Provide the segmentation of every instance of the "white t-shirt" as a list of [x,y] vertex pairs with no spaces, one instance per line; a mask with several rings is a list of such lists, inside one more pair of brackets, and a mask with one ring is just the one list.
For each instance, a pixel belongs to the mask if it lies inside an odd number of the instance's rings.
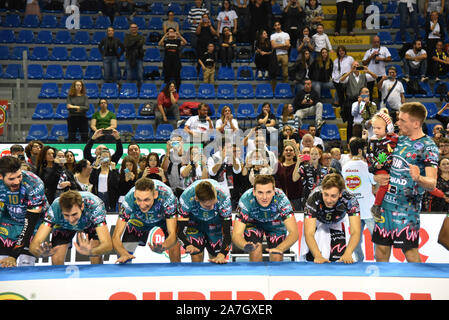
[[339,59],[337,58],[333,61],[333,65],[332,80],[338,83],[339,82],[342,75],[348,72],[352,69],[352,65],[354,61],[354,57],[346,55],[340,62],[340,69],[339,66]]
[[[291,39],[288,33],[281,31],[282,32],[277,32],[273,33],[270,37],[270,41],[272,41],[274,40],[276,44],[280,44],[282,45],[286,44],[286,41]],[[288,50],[280,49],[276,49],[276,55],[288,54]]]
[[372,218],[371,212],[371,208],[374,203],[375,198],[372,192],[372,187],[375,183],[373,174],[369,173],[368,169],[368,165],[362,160],[350,160],[342,167],[342,171],[341,173],[345,181],[346,189],[350,193],[355,196],[359,203],[360,207],[361,219],[367,219]]
[[330,42],[329,37],[324,33],[320,35],[320,34],[317,33],[312,36],[313,41],[315,44],[315,49],[314,47],[315,52],[321,52],[322,47],[323,48],[327,48],[329,51],[332,50],[332,46]]
[[[221,119],[221,118],[216,121],[215,129],[216,128],[222,127],[223,123]],[[232,119],[232,123],[233,125],[236,129],[237,130],[239,129],[237,120],[236,119]],[[224,128],[225,132],[227,130],[232,130],[231,125],[228,121]]]
[[[368,70],[369,70],[374,73],[379,77],[380,76],[386,75],[385,66],[386,68],[386,63],[383,61],[378,61],[378,63],[376,63],[375,59],[372,59],[368,65]],[[386,58],[391,56],[390,52],[389,51],[386,47],[382,46],[379,48],[372,48],[366,51],[363,60],[367,60],[370,55],[377,51],[379,52],[379,57],[382,58]],[[372,77],[368,74],[367,75],[367,81],[373,81]]]
[[428,39],[440,39],[441,30],[440,29],[440,25],[437,21],[436,23],[430,22],[431,27],[435,26],[432,32],[428,34]]
[[[412,49],[408,49],[405,54],[408,55],[413,58],[426,54],[426,51],[423,49],[422,49],[417,53]],[[420,63],[419,61],[409,60],[409,64],[416,69],[417,68],[419,67]]]
[[229,27],[231,30],[232,31],[233,26],[234,28],[234,19],[237,19],[238,17],[235,11],[234,10],[231,10],[227,11],[221,11],[218,15],[216,20],[221,22],[219,33],[222,33],[223,28],[225,27]]
[[104,193],[108,191],[107,180],[108,182],[108,174],[99,174],[98,187],[98,192]]
[[[395,87],[389,96],[387,101],[392,109],[396,110],[400,110],[399,109],[402,103],[401,102],[401,93],[403,94],[404,93],[404,89],[400,80],[399,82],[399,79]],[[383,82],[381,91],[382,97],[385,97],[386,97],[390,89],[394,85],[394,81],[387,79]],[[381,108],[386,106],[383,102],[383,98],[382,98],[381,107]]]
[[203,121],[199,121],[199,117],[197,114],[196,116],[192,116],[186,121],[185,126],[187,126],[194,132],[200,133],[204,134],[207,133],[210,128],[209,127],[209,122],[207,121],[201,122]]

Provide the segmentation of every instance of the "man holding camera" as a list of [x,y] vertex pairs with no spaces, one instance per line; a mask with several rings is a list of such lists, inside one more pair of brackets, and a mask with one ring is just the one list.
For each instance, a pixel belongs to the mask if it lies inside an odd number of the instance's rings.
[[101,140],[103,136],[107,135],[111,135],[114,139],[116,144],[116,149],[114,153],[111,158],[111,162],[118,163],[118,162],[123,154],[123,146],[121,141],[119,132],[114,129],[100,129],[94,132],[94,133],[85,146],[83,151],[83,155],[84,159],[88,160],[94,167],[99,165],[100,154],[103,149],[109,149],[105,145],[101,144],[96,147],[95,152],[95,158],[92,154],[92,147],[97,141]]
[[172,80],[176,83],[176,88],[179,88],[181,81],[180,72],[182,67],[180,58],[180,54],[181,46],[187,45],[187,41],[181,36],[181,34],[171,27],[169,27],[166,34],[162,37],[158,44],[160,47],[164,48],[164,56],[163,67],[164,81],[166,85]]
[[312,89],[312,79],[304,79],[304,89],[298,92],[294,99],[293,103],[292,103],[295,110],[295,113],[299,120],[298,128],[301,128],[302,123],[302,119],[306,117],[315,115],[316,128],[319,130],[325,122],[322,119],[323,106],[319,99],[319,94]]
[[213,130],[214,128],[211,118],[208,115],[209,108],[207,104],[201,103],[198,108],[198,115],[192,116],[187,120],[185,124],[184,129],[190,136],[194,142],[198,142],[209,143],[209,138],[210,130]]

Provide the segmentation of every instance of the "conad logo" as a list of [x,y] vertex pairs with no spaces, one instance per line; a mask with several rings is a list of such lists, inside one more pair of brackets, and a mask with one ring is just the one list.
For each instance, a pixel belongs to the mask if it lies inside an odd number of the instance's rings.
[[4,293],[0,293],[0,300],[27,300],[26,298],[21,295],[20,295],[16,293],[10,292],[6,292]]

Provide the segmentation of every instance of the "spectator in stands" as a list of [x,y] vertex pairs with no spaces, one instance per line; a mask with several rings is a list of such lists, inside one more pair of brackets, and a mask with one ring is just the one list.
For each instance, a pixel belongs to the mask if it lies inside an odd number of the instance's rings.
[[317,31],[312,37],[313,41],[315,45],[314,49],[315,51],[315,55],[319,55],[321,51],[322,48],[326,48],[329,52],[333,52],[333,49],[328,36],[324,31],[324,27],[321,23],[317,25]]
[[248,5],[250,0],[234,0],[233,2],[238,18],[238,30],[236,35],[235,33],[236,39],[237,37],[237,42],[244,43],[250,43],[250,28],[251,18],[249,9]]
[[308,0],[305,5],[306,21],[307,26],[309,26],[311,30],[311,35],[315,34],[317,32],[317,28],[320,23],[324,20],[324,15],[321,4],[320,4],[318,0]]
[[436,44],[439,41],[444,41],[445,39],[445,31],[439,21],[438,12],[433,10],[430,14],[430,20],[426,22],[425,30],[426,32],[426,47],[429,52],[433,52],[435,50]]
[[300,146],[300,143],[301,139],[297,130],[296,130],[290,125],[285,125],[282,127],[282,131],[280,128],[281,134],[280,132],[279,137],[278,146],[279,154],[283,154],[282,153],[285,147],[288,143],[293,142],[299,150]]
[[76,165],[74,176],[76,183],[77,183],[80,190],[85,191],[91,192],[93,186],[90,182],[90,177],[92,170],[91,162],[85,159],[81,159],[83,160],[78,161]]
[[279,130],[283,132],[283,127],[287,125],[291,127],[294,131],[298,132],[300,128],[299,125],[299,120],[298,116],[295,112],[294,106],[290,103],[285,103],[282,110],[282,114],[279,123]]
[[298,38],[297,43],[296,41],[296,46],[298,54],[298,58],[299,60],[305,50],[307,50],[311,52],[314,52],[315,47],[315,43],[310,33],[310,28],[306,25],[302,30],[301,34]]
[[119,8],[119,12],[127,12],[131,19],[135,16],[136,12],[135,9],[135,5],[134,0],[119,0],[119,4],[118,2]]
[[341,156],[341,152],[340,148],[335,147],[331,149],[330,153],[332,158],[331,161],[331,167],[335,169],[338,173],[341,173],[342,169],[342,166],[340,162]]
[[439,146],[439,155],[440,159],[445,158],[449,158],[449,138],[445,136],[443,136],[439,141],[438,148]]
[[225,27],[222,30],[222,32],[219,37],[220,57],[222,62],[222,66],[230,68],[234,57],[235,47],[236,47],[235,38],[233,34],[230,29],[231,28]]
[[394,123],[396,123],[397,118],[397,114],[401,105],[405,102],[404,89],[401,82],[396,79],[397,75],[396,67],[392,66],[388,68],[388,77],[384,75],[378,84],[378,88],[381,93],[383,98],[380,107],[382,108],[386,107]]
[[[108,109],[108,101],[105,99],[100,99],[99,103],[100,107],[98,111],[93,114],[90,125],[92,132],[96,132],[98,130],[112,130],[117,128],[117,119],[116,114]],[[103,136],[100,140],[102,141],[106,140],[110,140],[114,138],[108,134]]]
[[429,51],[429,52],[431,59],[431,68],[429,72],[428,71],[429,75],[430,75],[435,77],[435,81],[440,81],[440,77],[441,77],[447,74],[449,70],[449,56],[442,50],[443,46],[443,41],[439,40],[436,44],[435,49],[434,51]]
[[311,69],[311,77],[313,90],[321,95],[321,88],[325,88],[329,89],[333,88],[332,77],[333,67],[333,63],[329,56],[329,52],[326,48],[322,48],[319,54],[315,59],[312,64]]
[[232,134],[236,134],[239,129],[238,121],[235,119],[233,117],[232,111],[230,106],[224,106],[221,111],[221,113],[220,117],[216,122],[215,127],[218,132],[222,134],[225,134],[225,132],[229,132]]
[[79,2],[79,0],[64,0],[63,5],[64,12],[66,15],[70,15],[75,13],[75,9],[73,8],[74,6],[79,8],[80,7]]
[[[86,142],[88,137],[88,119],[86,115],[89,108],[88,102],[88,98],[86,94],[86,89],[83,81],[79,80],[75,80],[72,84],[69,90],[67,98],[67,104],[68,116],[67,120],[68,134],[68,140],[71,142],[79,141]],[[78,140],[76,136],[78,132],[80,135],[80,140]]]
[[73,152],[69,150],[68,150],[64,152],[64,155],[66,159],[65,168],[73,174],[75,174],[76,166],[76,161],[75,156]]
[[[191,36],[190,41],[191,47],[196,49],[197,47],[197,29],[200,23],[202,22],[203,16],[205,14],[209,15],[209,11],[207,8],[203,7],[203,1],[201,0],[195,0],[194,2],[195,4],[189,11],[187,19],[190,24],[190,34]],[[201,57],[197,55],[197,59]],[[206,50],[202,51],[203,52]]]
[[400,30],[401,40],[405,43],[405,34],[407,26],[407,22],[409,22],[409,25],[413,27],[415,36],[419,36],[418,12],[420,11],[418,9],[417,0],[399,0],[398,9],[400,16]]
[[310,134],[313,138],[313,146],[317,146],[321,148],[323,150],[325,150],[325,145],[323,140],[318,136],[317,135],[317,128],[315,125],[311,124],[310,123],[308,130],[308,134]]
[[186,123],[185,122],[184,131],[188,133],[191,138],[194,142],[202,142],[204,143],[209,142],[210,133],[214,128],[211,118],[208,115],[209,107],[206,103],[201,103],[198,108],[198,115],[190,116]]
[[37,140],[31,140],[25,148],[25,153],[27,157],[27,162],[32,165],[36,167],[38,157],[40,153],[44,146],[44,145],[41,141]]
[[315,122],[318,128],[320,129],[324,123],[322,119],[323,106],[321,102],[318,94],[312,88],[312,80],[306,79],[304,82],[304,89],[298,92],[295,97],[292,103],[295,109],[295,112],[298,117],[299,121],[298,127],[301,128],[302,124],[302,120],[306,117],[311,116],[315,116]]
[[303,83],[307,79],[311,79],[312,75],[312,65],[314,61],[311,51],[306,49],[302,51],[302,55],[298,57],[298,59],[293,66],[289,68],[289,75],[291,80],[293,80],[296,85],[297,91],[301,91],[304,87]]
[[119,10],[118,5],[115,0],[103,0],[102,12],[107,16],[108,16],[111,22],[111,24],[113,24],[115,16],[118,15],[119,15]]
[[[351,131],[351,137],[353,136],[362,138],[362,130],[366,127],[365,123],[369,121],[376,114],[377,110],[377,105],[369,99],[369,89],[365,87],[362,87],[359,92],[358,100],[353,102],[352,106],[351,115],[353,118],[353,127]],[[348,123],[348,133],[349,131],[349,121]]]
[[436,143],[435,144],[439,146],[441,140],[444,136],[445,131],[442,125],[440,124],[436,124],[433,128],[432,130],[433,136],[432,140]]
[[251,29],[251,37],[250,39],[253,43],[256,38],[257,33],[260,30],[270,30],[272,25],[271,20],[272,16],[271,7],[270,3],[263,0],[250,0],[249,5],[250,14],[251,18],[251,25],[250,23]]
[[40,177],[43,182],[45,187],[51,173],[51,171],[54,165],[54,161],[56,153],[57,150],[53,147],[46,145],[41,150],[37,159],[36,166],[36,174]]
[[341,25],[343,17],[343,14],[346,13],[347,29],[348,36],[349,35],[354,36],[353,27],[354,24],[353,19],[353,0],[336,0],[337,13],[335,29],[334,36],[339,36],[340,35]]
[[433,192],[425,192],[423,200],[423,209],[428,212],[440,212],[447,213],[449,209],[449,158],[440,158],[438,165],[438,172],[436,188]]
[[[96,130],[85,146],[83,152],[83,158],[89,161],[94,167],[98,167],[100,164],[100,155],[102,150],[108,148],[104,145],[98,145],[95,149],[94,153],[95,157],[92,156],[92,150],[93,144],[100,140],[104,134],[101,130]],[[123,146],[121,141],[119,132],[116,129],[112,130],[112,135],[115,139],[116,146],[115,147],[115,152],[111,159],[112,162],[117,163],[120,159],[123,154]]]
[[216,54],[215,47],[214,43],[209,43],[207,47],[207,51],[202,54],[202,55],[198,60],[198,62],[201,67],[203,71],[203,81],[204,83],[208,83],[215,84],[215,73],[217,57]]
[[429,20],[430,20],[431,14],[434,11],[438,13],[438,22],[442,30],[446,30],[446,18],[444,14],[444,10],[447,5],[447,0],[426,0],[424,1],[424,5],[423,12],[425,13],[426,25]]
[[155,124],[157,128],[161,122],[168,123],[168,119],[167,116],[174,116],[173,128],[177,128],[177,123],[180,119],[179,109],[178,105],[179,95],[177,91],[175,82],[172,81],[165,85],[164,89],[158,94],[157,103],[157,107],[155,111]]
[[362,25],[362,29],[365,29],[366,27],[366,22],[368,15],[366,12],[367,7],[371,4],[371,1],[369,0],[353,0],[353,19],[354,25],[357,20],[357,12],[360,5],[363,1],[362,21],[361,19]]
[[422,40],[414,40],[413,44],[413,48],[406,51],[405,56],[403,60],[404,70],[404,76],[403,78],[406,82],[409,81],[410,77],[419,77],[421,82],[425,81],[429,78],[426,77],[427,71],[427,52],[422,47]]
[[449,108],[449,104],[447,103],[445,103],[440,109],[437,113],[435,117],[436,120],[440,121],[447,133],[449,121],[449,117],[442,115],[442,114],[445,110]]
[[161,166],[166,174],[168,181],[168,183],[176,196],[179,198],[183,191],[181,179],[180,175],[180,171],[184,154],[183,140],[181,136],[176,134],[171,136],[171,140],[167,141],[166,148],[166,152],[163,157]]
[[255,60],[256,67],[257,73],[257,78],[261,78],[263,77],[268,78],[270,66],[275,65],[272,63],[273,59],[273,51],[269,39],[267,31],[262,29],[258,32],[256,41],[254,42]]
[[[346,95],[345,104],[341,110],[341,114],[343,121],[348,122],[347,129],[347,140],[353,136],[353,130],[354,112],[361,117],[361,116],[358,112],[366,109],[364,108],[361,109],[357,107],[355,110],[354,103],[359,101],[360,93],[363,88],[367,87],[368,81],[368,74],[370,77],[370,79],[376,79],[377,75],[369,70],[367,66],[360,66],[358,62],[354,61],[352,64],[351,70],[341,76],[340,81],[341,83],[345,83],[346,89]],[[363,68],[363,73],[360,72],[359,68]],[[367,90],[369,95],[370,93],[369,88]],[[370,97],[368,97],[368,101],[371,101]],[[359,122],[358,124],[361,124],[361,118]],[[359,137],[361,136],[361,130],[360,132]],[[369,118],[374,115],[373,113]]]
[[141,154],[141,150],[139,145],[135,142],[132,142],[128,144],[127,152],[128,156],[129,156],[135,160],[136,164],[137,167]]
[[25,11],[25,16],[28,15],[35,15],[37,16],[40,21],[42,17],[41,15],[41,12],[38,0],[27,0]]
[[290,37],[290,41],[292,44],[296,44],[299,34],[300,30],[302,30],[305,25],[306,14],[302,7],[299,5],[297,0],[289,0],[288,4],[283,8],[282,15],[283,22],[284,28]]
[[271,136],[276,134],[277,130],[276,128],[277,120],[276,122],[276,117],[272,112],[270,104],[271,103],[265,102],[262,105],[260,114],[256,116],[256,121],[257,123],[256,128],[259,129],[259,128],[266,131],[266,139],[267,141],[271,141]]
[[354,60],[352,56],[347,55],[347,49],[343,46],[338,46],[337,51],[337,58],[333,62],[333,66],[332,79],[334,87],[335,87],[338,100],[338,107],[343,108],[345,104],[345,84],[340,80],[343,75],[348,72],[351,71]]
[[108,27],[107,32],[107,36],[99,42],[98,48],[103,57],[104,78],[105,82],[118,83],[120,67],[119,69],[119,60],[121,55],[125,52],[125,48],[122,42],[118,38],[114,36],[114,27]]
[[269,165],[269,160],[265,154],[259,150],[254,150],[247,154],[245,163],[242,169],[242,175],[247,178],[251,186],[253,186],[255,177],[260,174],[266,174],[270,175],[273,173],[273,169]]
[[138,169],[137,171],[138,166],[135,158],[128,156],[123,158],[121,165],[119,179],[119,189],[118,187],[119,197],[118,202],[121,204],[123,201],[125,196],[134,186],[138,176]]
[[291,46],[290,43],[290,37],[288,33],[282,31],[280,21],[276,21],[273,26],[275,32],[270,36],[271,47],[275,50],[277,62],[281,64],[283,82],[286,83],[288,82],[288,64],[289,58],[288,53]]
[[238,18],[237,14],[234,9],[232,9],[230,0],[224,0],[222,3],[222,7],[217,17],[217,30],[220,36],[223,32],[224,27],[228,27],[231,32],[235,35],[237,34],[238,26]]
[[218,35],[218,33],[212,24],[208,14],[204,13],[196,29],[196,46],[191,47],[196,49],[197,58],[201,56],[207,49],[208,43],[215,43],[215,39]]
[[[271,168],[275,169],[278,160],[276,156],[269,148],[266,141],[266,137],[263,130],[255,129],[257,128],[252,128],[247,136],[244,137],[243,142],[243,146],[246,147],[246,153],[248,154],[254,150],[261,150],[267,154]],[[272,147],[271,143],[274,141],[269,141]]]
[[94,167],[91,172],[90,181],[93,185],[92,189],[92,193],[98,196],[104,203],[105,207],[108,212],[115,212],[119,196],[119,174],[117,169],[116,171],[116,162],[111,162],[111,154],[108,148],[103,148],[100,153],[99,158],[99,167]]
[[131,23],[129,27],[130,32],[125,35],[124,41],[126,64],[127,78],[128,82],[133,80],[137,80],[137,84],[139,91],[143,81],[143,63],[144,51],[143,47],[145,43],[145,37],[138,33],[138,27],[136,23]]
[[368,69],[372,72],[377,75],[377,78],[367,77],[368,84],[367,86],[370,91],[370,99],[373,99],[372,95],[375,82],[376,80],[378,84],[382,76],[386,75],[385,68],[387,63],[392,61],[391,55],[387,47],[381,46],[380,41],[380,37],[376,35],[372,37],[371,43],[373,47],[366,51],[362,61],[363,66],[368,66]]
[[179,25],[177,21],[175,21],[175,13],[171,10],[170,9],[167,13],[168,20],[164,21],[163,24],[163,34],[165,34],[168,32],[168,28],[172,28],[176,31],[175,32],[179,33]]
[[187,161],[183,165],[180,169],[180,175],[182,183],[182,189],[184,190],[194,182],[201,179],[208,179],[209,177],[207,164],[206,160],[207,160],[201,152],[198,146],[191,146],[189,149]]
[[174,81],[178,90],[181,82],[180,72],[182,67],[180,57],[180,53],[181,47],[187,44],[187,42],[175,29],[170,27],[161,39],[158,44],[160,47],[164,48],[164,56],[163,65],[164,81],[166,85],[171,81]]
[[22,162],[25,162],[25,154],[24,156],[25,150],[22,145],[16,144],[15,144],[10,147],[10,155],[17,158]]
[[60,194],[66,191],[71,190],[80,190],[72,173],[65,168],[66,160],[63,150],[58,150],[56,154],[52,168],[48,171],[48,175],[45,182],[46,191],[46,195],[49,203],[53,203],[54,199],[60,196]]
[[314,146],[314,137],[309,133],[307,133],[303,135],[303,136],[300,143],[300,151],[304,154],[305,154],[307,153],[303,150],[307,149],[305,148],[309,149],[309,151],[307,154],[311,154],[310,153],[310,149]]

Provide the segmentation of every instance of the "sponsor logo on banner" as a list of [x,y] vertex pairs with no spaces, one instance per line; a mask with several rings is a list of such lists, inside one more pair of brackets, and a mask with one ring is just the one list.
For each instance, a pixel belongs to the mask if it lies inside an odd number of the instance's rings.
[[25,297],[19,294],[12,292],[6,292],[4,293],[0,293],[0,300],[28,300]]
[[361,181],[360,177],[355,175],[350,175],[352,176],[347,176],[346,181],[346,185],[349,190],[353,191],[360,187],[361,185]]

